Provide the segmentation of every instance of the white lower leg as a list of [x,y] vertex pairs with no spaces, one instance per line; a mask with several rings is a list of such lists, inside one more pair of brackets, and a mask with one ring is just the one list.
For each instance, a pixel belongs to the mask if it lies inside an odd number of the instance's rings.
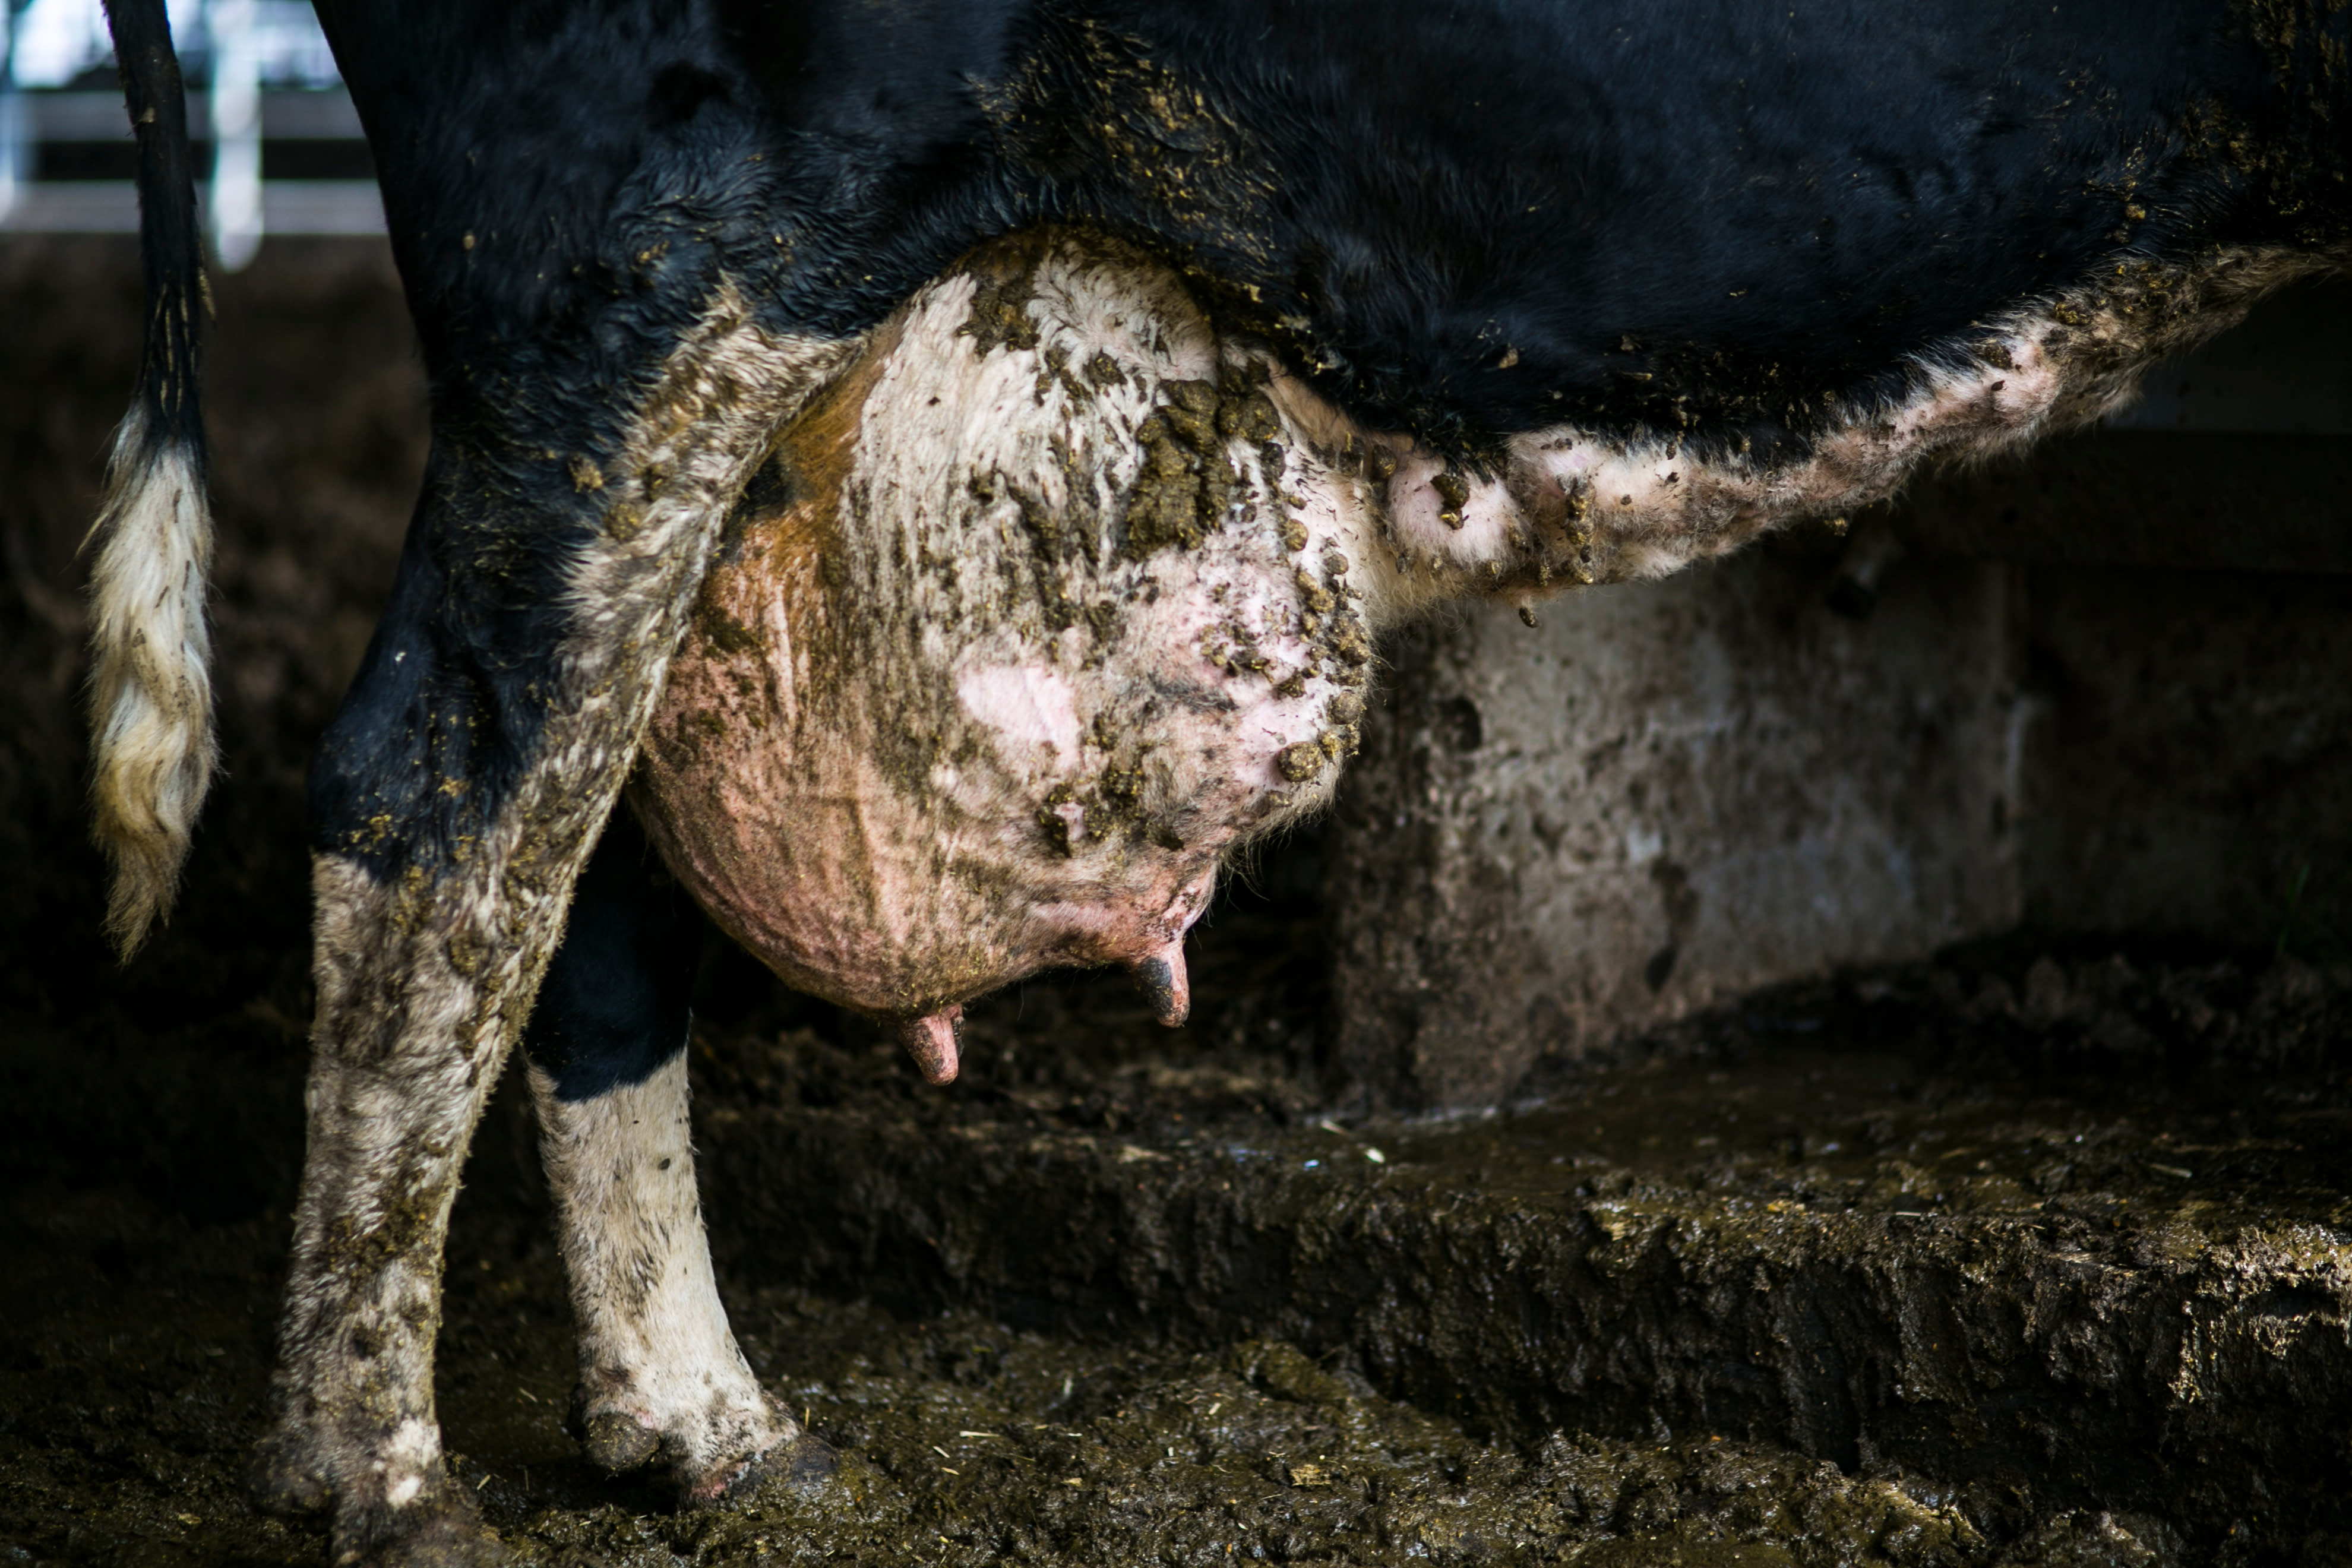
[[701,1216],[691,1148],[687,1063],[681,1053],[643,1081],[574,1102],[557,1098],[550,1075],[534,1064],[529,1078],[541,1122],[543,1161],[556,1201],[577,1326],[580,1364],[579,1415],[589,1458],[622,1469],[661,1457],[691,1500],[707,1500],[724,1492],[757,1458],[799,1436],[799,1426],[768,1400],[732,1337],[713,1277]]

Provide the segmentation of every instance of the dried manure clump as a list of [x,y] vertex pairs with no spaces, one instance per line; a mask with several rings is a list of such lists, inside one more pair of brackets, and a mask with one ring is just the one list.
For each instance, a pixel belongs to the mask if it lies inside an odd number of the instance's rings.
[[1263,363],[1252,363],[1255,378],[1230,364],[1219,381],[1179,381],[1167,385],[1168,401],[1138,426],[1134,436],[1143,460],[1124,511],[1127,552],[1139,560],[1169,546],[1197,549],[1223,518],[1246,482],[1226,457],[1227,441],[1237,437],[1258,445],[1265,473],[1281,473],[1284,451],[1275,438],[1280,428],[1273,405],[1257,388],[1265,383]]
[[[1285,1561],[1349,1563],[1685,1563],[1926,1568],[2053,1560],[1995,1548],[1931,1485],[1856,1478],[1785,1450],[1701,1438],[1655,1445],[1558,1435],[1528,1455],[1372,1393],[1357,1372],[1276,1340],[1189,1352],[1019,1333],[971,1311],[904,1319],[873,1306],[785,1289],[737,1292],[729,1305],[746,1351],[769,1384],[845,1455],[839,1479],[814,1498],[777,1485],[720,1512],[677,1513],[646,1481],[602,1478],[562,1428],[570,1352],[556,1268],[509,1226],[461,1226],[439,1384],[453,1470],[523,1568],[746,1568],[764,1563],[1104,1565]],[[253,1513],[239,1484],[247,1448],[258,1427],[269,1346],[266,1307],[275,1250],[254,1226],[192,1237],[142,1205],[100,1203],[51,1213],[33,1277],[52,1306],[13,1331],[0,1396],[0,1543],[36,1563],[313,1564],[325,1561],[323,1531]],[[2160,1527],[2067,1515],[2043,1531],[2074,1563],[2124,1565],[2159,1561]],[[157,1265],[110,1286],[104,1250],[57,1246],[74,1226],[108,1229],[153,1248]]]

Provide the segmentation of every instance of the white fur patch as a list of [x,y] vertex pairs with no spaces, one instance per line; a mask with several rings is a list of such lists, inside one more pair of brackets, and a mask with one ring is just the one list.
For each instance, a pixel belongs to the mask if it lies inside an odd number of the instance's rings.
[[1375,632],[1470,593],[1528,599],[1578,584],[1654,576],[1733,549],[1771,527],[1879,500],[1921,464],[1990,454],[2110,406],[2150,357],[2222,323],[2305,263],[2271,254],[2220,254],[2193,268],[2137,267],[2000,319],[1914,366],[1916,390],[1890,406],[1844,409],[1798,458],[1700,451],[1669,435],[1619,440],[1565,425],[1512,437],[1489,472],[1457,468],[1403,435],[1364,428],[1250,344],[1220,340],[1174,273],[1139,254],[1091,237],[1041,234],[1004,242],[918,293],[782,442],[809,486],[712,575],[704,604],[722,635],[691,639],[653,732],[639,803],[669,862],[729,930],[796,985],[884,1016],[921,1016],[1054,963],[1145,962],[1181,942],[1227,850],[1320,805],[1354,740]]
[[119,427],[110,464],[106,496],[92,535],[104,541],[92,578],[95,835],[114,869],[106,926],[123,957],[137,950],[155,921],[169,913],[195,820],[218,763],[209,677],[210,647],[205,605],[214,528],[194,452],[165,439],[152,426],[142,398]]
[[558,1229],[575,1313],[582,1415],[618,1414],[661,1436],[662,1454],[689,1494],[723,1484],[741,1463],[797,1434],[797,1426],[771,1405],[737,1345],[715,1286],[698,1202],[688,1114],[688,1064],[681,1052],[642,1084],[619,1087],[582,1103],[559,1100],[548,1075],[533,1065],[528,1076],[541,1125],[543,1162],[558,1209]]
[[[1501,472],[1458,473],[1406,437],[1362,428],[1297,381],[1279,383],[1286,420],[1328,460],[1347,445],[1388,454],[1395,470],[1384,484],[1332,477],[1331,494],[1349,539],[1391,566],[1371,601],[1382,625],[1441,600],[1477,592],[1519,597],[1580,584],[1657,577],[1730,551],[1790,521],[1848,512],[1885,498],[1922,465],[1979,460],[2097,417],[2132,396],[2140,373],[2158,357],[2231,324],[2260,294],[2317,268],[2312,259],[2282,252],[2221,252],[2193,267],[2134,263],[2050,301],[2027,304],[1914,362],[1915,391],[1890,406],[1853,406],[1831,421],[1804,458],[1777,464],[1697,450],[1671,435],[1620,439],[1564,425],[1512,437]],[[1457,505],[1443,492],[1447,484],[1467,492]]]
[[447,1213],[468,1139],[560,938],[576,876],[621,789],[725,515],[773,432],[846,351],[845,343],[769,335],[732,292],[721,288],[702,321],[676,345],[603,485],[604,527],[573,572],[574,616],[553,656],[548,714],[530,767],[485,833],[437,870],[381,883],[358,861],[323,854],[314,861],[319,1005],[308,1097],[307,1150],[273,1400],[277,1423],[263,1446],[273,1486],[288,1496],[331,1496],[341,1519],[357,1520],[419,1468],[401,1458],[423,1432],[433,1455],[416,1510],[440,1494],[431,1356]]

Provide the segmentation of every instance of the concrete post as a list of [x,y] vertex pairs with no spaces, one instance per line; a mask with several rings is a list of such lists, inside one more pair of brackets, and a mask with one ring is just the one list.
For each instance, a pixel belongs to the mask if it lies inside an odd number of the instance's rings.
[[1762,984],[1846,963],[1903,959],[2014,922],[2021,907],[2013,826],[2021,731],[2033,710],[2018,694],[2010,572],[1988,562],[1914,563],[1888,576],[1877,603],[1859,619],[1828,607],[1836,559],[1763,549],[1661,583],[1588,589],[1552,605],[1531,633],[1507,608],[1487,607],[1404,637],[1336,816],[1327,895],[1335,946],[1340,1077],[1370,1103],[1406,1107],[1480,1106],[1503,1099],[1543,1051],[1569,1053]]

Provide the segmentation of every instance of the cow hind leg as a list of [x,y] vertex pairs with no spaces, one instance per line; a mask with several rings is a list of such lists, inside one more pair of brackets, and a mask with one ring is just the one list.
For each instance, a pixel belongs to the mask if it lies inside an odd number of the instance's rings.
[[627,808],[616,809],[577,887],[564,941],[551,963],[523,1041],[576,1319],[580,1373],[571,1415],[586,1458],[611,1472],[662,1462],[688,1503],[709,1503],[772,1474],[806,1484],[832,1473],[833,1455],[764,1394],[733,1339],[715,1286],[698,1197],[688,1121],[687,1056],[688,992],[708,922],[665,869]]
[[257,1449],[252,1482],[264,1505],[280,1512],[332,1510],[337,1563],[431,1563],[450,1568],[504,1561],[502,1552],[444,1469],[432,1381],[444,1242],[466,1149],[506,1054],[495,995],[457,970],[402,889],[383,885],[352,862],[321,855],[314,866],[319,1013],[307,1098],[307,1150],[273,1395],[277,1421]]
[[[671,334],[641,397],[628,406],[518,394],[499,407],[500,418],[551,418],[599,456],[565,464],[551,433],[517,433],[457,417],[437,441],[392,602],[313,772],[317,1016],[307,1106],[309,1141],[273,1392],[275,1423],[257,1448],[256,1483],[266,1504],[331,1509],[337,1564],[451,1568],[499,1554],[443,1465],[431,1376],[446,1223],[469,1135],[562,940],[574,885],[618,799],[723,521],[775,430],[842,356],[838,342],[770,333],[723,280],[710,280],[701,319]],[[690,1230],[696,1207],[684,1164],[682,1075],[666,1081],[680,1186],[664,1187],[675,1219]],[[639,1110],[656,1096],[648,1079],[626,1103]],[[544,454],[544,468],[509,462],[517,454]]]

